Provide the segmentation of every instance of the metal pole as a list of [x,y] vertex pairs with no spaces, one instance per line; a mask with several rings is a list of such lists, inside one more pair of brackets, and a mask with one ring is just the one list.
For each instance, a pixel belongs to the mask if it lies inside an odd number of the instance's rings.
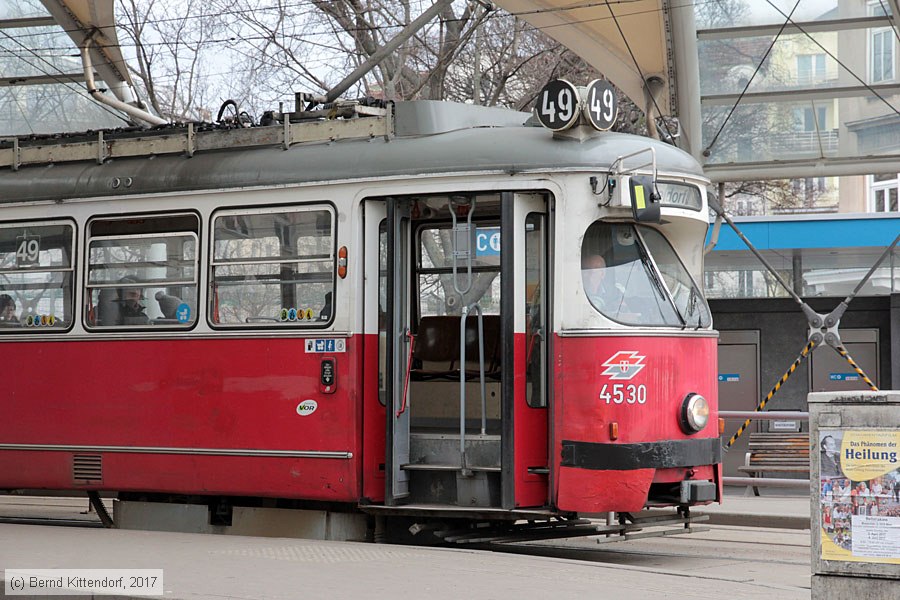
[[725,419],[744,419],[748,418],[760,420],[809,420],[809,412],[793,411],[760,412],[752,411],[719,411],[718,416]]

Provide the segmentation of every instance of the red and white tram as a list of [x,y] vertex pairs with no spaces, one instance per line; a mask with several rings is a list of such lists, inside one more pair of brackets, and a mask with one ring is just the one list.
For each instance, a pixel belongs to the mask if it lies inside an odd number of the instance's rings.
[[0,404],[0,489],[115,491],[120,498],[235,504],[264,501],[369,513],[497,520],[566,518],[579,513],[634,512],[653,506],[687,507],[721,499],[721,479],[716,380],[716,333],[698,284],[707,225],[706,182],[697,161],[672,146],[642,137],[595,131],[583,124],[554,133],[516,112],[434,102],[405,102],[341,119],[290,119],[265,127],[229,130],[174,127],[151,132],[117,132],[0,144],[0,352],[4,384]]

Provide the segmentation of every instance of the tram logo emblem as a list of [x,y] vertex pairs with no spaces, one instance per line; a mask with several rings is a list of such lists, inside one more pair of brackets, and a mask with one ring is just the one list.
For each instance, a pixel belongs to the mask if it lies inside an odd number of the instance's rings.
[[641,355],[634,351],[619,351],[604,362],[602,366],[606,367],[602,374],[607,375],[613,380],[630,380],[645,367],[644,361],[646,357]]

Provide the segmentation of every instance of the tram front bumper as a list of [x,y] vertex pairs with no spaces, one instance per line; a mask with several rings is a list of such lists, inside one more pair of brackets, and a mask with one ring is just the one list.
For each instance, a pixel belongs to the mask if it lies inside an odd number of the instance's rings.
[[[651,486],[656,482],[653,504],[668,505],[705,503],[718,500],[717,464],[721,463],[721,442],[717,437],[633,443],[607,443],[564,440],[561,444],[561,456],[556,501],[558,508],[579,513],[620,512],[639,512],[651,499]],[[667,473],[660,481],[659,474]],[[659,499],[661,493],[666,500]]]
[[562,445],[562,458],[561,465],[592,470],[630,470],[650,468],[657,469],[706,465],[720,463],[722,458],[721,441],[717,438],[704,438],[702,439],[672,440],[628,444],[587,442],[563,440]]

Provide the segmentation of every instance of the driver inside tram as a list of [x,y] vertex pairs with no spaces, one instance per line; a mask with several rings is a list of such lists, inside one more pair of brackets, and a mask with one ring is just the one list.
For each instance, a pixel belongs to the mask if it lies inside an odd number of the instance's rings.
[[582,269],[585,291],[590,302],[598,309],[603,310],[612,299],[604,286],[604,282],[607,272],[607,266],[606,259],[601,254],[589,254],[582,257]]
[[609,265],[606,257],[603,253],[583,255],[581,265],[584,288],[589,301],[596,309],[608,316],[615,318],[626,316],[633,318],[636,314],[629,306],[624,286],[617,282],[613,267]]

